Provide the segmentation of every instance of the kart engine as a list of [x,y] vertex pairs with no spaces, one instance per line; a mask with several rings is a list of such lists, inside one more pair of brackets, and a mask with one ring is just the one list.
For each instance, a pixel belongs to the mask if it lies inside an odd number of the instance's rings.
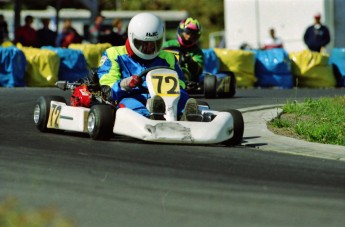
[[75,106],[90,107],[92,94],[91,93],[89,90],[87,85],[83,84],[74,88],[73,94],[71,95],[70,102],[71,106]]

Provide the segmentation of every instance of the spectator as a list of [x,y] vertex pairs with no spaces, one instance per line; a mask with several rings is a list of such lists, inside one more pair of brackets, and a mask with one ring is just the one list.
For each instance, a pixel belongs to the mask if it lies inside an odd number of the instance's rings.
[[245,42],[241,43],[241,44],[239,48],[241,50],[249,51],[253,50],[253,48],[249,43]]
[[281,39],[275,35],[275,30],[274,28],[270,28],[269,31],[269,36],[268,38],[264,40],[264,44],[263,48],[264,50],[276,48],[283,48],[283,43]]
[[319,14],[314,15],[314,24],[308,27],[304,35],[304,41],[308,48],[312,51],[320,52],[322,48],[323,50],[326,46],[330,41],[330,34],[328,28],[320,22],[321,18],[321,14],[317,13]]
[[82,38],[78,33],[75,28],[73,28],[71,19],[65,19],[64,22],[63,26],[62,31],[58,34],[56,42],[56,46],[60,47],[64,47],[66,48],[72,43],[80,43],[82,42]]
[[123,21],[120,19],[113,19],[112,24],[113,32],[121,36],[123,35],[125,31],[123,31]]
[[111,33],[111,32],[110,28],[108,28],[103,24],[105,19],[103,16],[99,15],[95,18],[95,21],[91,26],[89,30],[89,41],[94,44],[99,43],[102,36],[105,36]]
[[37,33],[35,29],[31,26],[34,18],[30,15],[27,15],[25,18],[25,25],[24,25],[20,27],[15,30],[15,37],[14,42],[15,44],[20,43],[24,46],[38,47],[37,46]]
[[124,29],[123,22],[121,19],[114,19],[112,22],[112,31],[114,35],[115,33],[115,44],[113,45],[124,45],[127,38],[127,29]]
[[38,39],[38,47],[47,46],[55,46],[55,42],[57,34],[49,28],[50,20],[51,19],[45,18],[44,18],[41,20],[43,27],[37,31]]
[[125,34],[122,30],[122,25],[123,23],[121,19],[114,19],[112,22],[112,29],[110,33],[105,35],[102,35],[99,40],[102,43],[109,43],[113,46],[120,46],[125,44],[127,37],[126,32]]
[[5,20],[3,15],[1,13],[0,15],[0,44],[9,39],[9,35],[7,22]]

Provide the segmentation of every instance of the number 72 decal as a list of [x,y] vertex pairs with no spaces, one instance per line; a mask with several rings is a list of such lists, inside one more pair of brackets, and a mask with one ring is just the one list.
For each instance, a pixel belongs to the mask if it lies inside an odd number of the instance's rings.
[[59,127],[59,123],[61,111],[61,105],[51,104],[49,116],[47,127],[50,128],[57,128]]
[[180,90],[178,78],[173,74],[161,74],[159,75],[152,75],[151,80],[153,87],[155,93],[162,96],[177,96],[180,94]]

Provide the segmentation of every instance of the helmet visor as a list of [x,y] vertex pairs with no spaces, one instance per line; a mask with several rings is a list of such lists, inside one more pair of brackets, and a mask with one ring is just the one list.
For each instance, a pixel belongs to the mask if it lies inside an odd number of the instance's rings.
[[197,42],[200,36],[200,34],[194,30],[192,30],[187,28],[182,32],[181,37],[182,39],[185,44],[189,45],[193,44]]
[[158,53],[161,50],[163,39],[162,37],[161,39],[153,41],[141,41],[143,40],[134,39],[133,42],[134,45],[137,50],[144,54],[150,55]]

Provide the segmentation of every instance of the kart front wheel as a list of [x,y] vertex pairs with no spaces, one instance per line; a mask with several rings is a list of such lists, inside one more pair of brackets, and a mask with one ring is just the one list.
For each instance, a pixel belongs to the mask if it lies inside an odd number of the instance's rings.
[[106,105],[96,105],[92,106],[88,115],[88,120],[87,124],[88,132],[91,138],[95,140],[109,140],[111,137],[113,133],[113,129],[114,121],[112,109],[110,106]]
[[50,110],[50,105],[51,101],[56,101],[64,103],[66,103],[65,98],[60,96],[42,96],[37,99],[35,106],[33,116],[34,122],[38,130],[42,132],[48,132],[52,129],[48,129],[47,126]]
[[240,145],[242,141],[243,137],[244,129],[244,122],[242,114],[240,111],[233,109],[228,112],[232,115],[234,123],[233,128],[233,137],[224,142],[225,145],[230,146]]

